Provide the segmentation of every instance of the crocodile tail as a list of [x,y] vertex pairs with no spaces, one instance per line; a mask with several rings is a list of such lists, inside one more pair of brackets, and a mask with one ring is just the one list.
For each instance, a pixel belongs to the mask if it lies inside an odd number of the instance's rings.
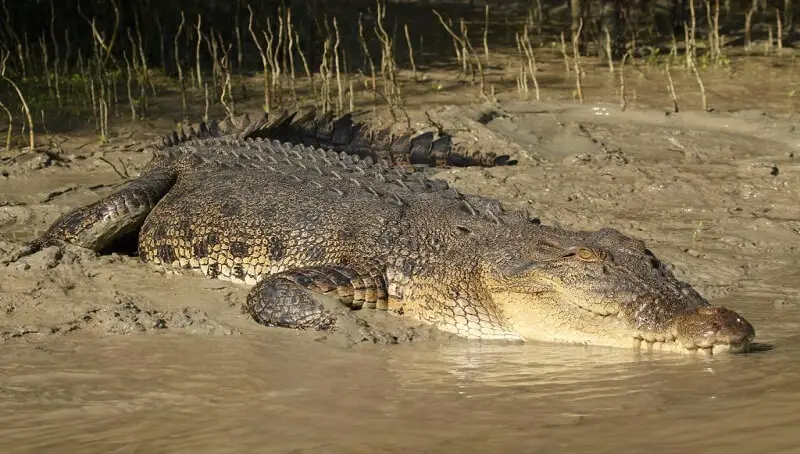
[[242,139],[256,135],[261,136],[260,131],[271,128],[276,119],[267,120],[267,116],[260,120],[255,122],[251,121],[248,113],[235,118],[227,118],[220,122],[213,120],[201,122],[195,126],[185,124],[180,126],[178,130],[174,130],[163,136],[155,146],[159,149],[163,149],[180,145],[184,143],[195,141],[201,141],[216,138],[225,138]]
[[263,138],[333,150],[365,158],[370,157],[376,162],[385,161],[392,165],[421,165],[438,167],[455,166],[480,166],[487,167],[517,164],[516,160],[507,155],[501,155],[462,143],[456,144],[450,135],[427,132],[416,134],[409,132],[397,133],[388,128],[377,128],[362,122],[354,122],[351,113],[336,117],[331,113],[320,114],[313,109],[303,113],[280,110],[254,122],[246,115],[233,119],[227,119],[219,123],[215,121],[201,123],[196,127],[184,126],[162,138],[160,148],[166,148],[197,140],[226,137],[241,139],[250,138]]
[[157,144],[157,148],[166,148],[176,146],[189,141],[202,140],[223,136],[225,134],[219,128],[219,123],[213,120],[210,123],[202,122],[197,126],[184,125],[178,130],[174,130],[162,137],[160,143]]
[[463,143],[455,144],[451,135],[428,132],[416,134],[412,132],[397,133],[388,128],[376,128],[365,123],[354,121],[350,113],[335,118],[331,113],[319,114],[313,109],[302,114],[279,112],[254,134],[257,136],[287,142],[328,149],[362,157],[370,157],[377,161],[385,160],[394,165],[421,165],[441,167],[448,166],[486,166],[512,165],[518,162],[507,155],[499,155]]

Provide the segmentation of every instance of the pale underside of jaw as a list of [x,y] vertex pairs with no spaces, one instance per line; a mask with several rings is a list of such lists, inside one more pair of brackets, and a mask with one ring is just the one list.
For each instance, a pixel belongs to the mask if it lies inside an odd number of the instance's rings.
[[685,355],[698,355],[709,356],[722,353],[734,353],[744,351],[749,347],[747,342],[732,345],[719,343],[701,347],[696,345],[688,345],[670,336],[639,335],[634,332],[622,333],[617,336],[566,329],[560,329],[552,327],[548,329],[541,325],[536,330],[526,330],[525,334],[515,331],[498,330],[494,331],[486,331],[478,335],[470,335],[452,325],[444,325],[437,328],[468,338],[488,340],[523,341],[521,342],[533,341],[553,343],[621,348],[643,353],[658,352],[667,352]]
[[688,346],[677,340],[666,340],[650,341],[634,335],[617,337],[605,337],[594,334],[575,332],[564,332],[562,333],[549,333],[542,336],[523,336],[524,341],[536,341],[593,346],[601,346],[631,349],[636,352],[646,353],[657,352],[663,352],[676,353],[684,355],[695,355],[710,356],[718,354],[745,352],[748,346],[747,342],[735,344],[725,344],[721,343],[703,347],[695,346]]
[[[642,352],[670,352],[688,355],[711,355],[721,353],[746,351],[749,345],[747,341],[730,345],[719,339],[714,342],[696,342],[682,336],[678,336],[669,329],[652,331],[645,328],[635,328],[621,312],[613,309],[614,304],[566,304],[556,298],[538,297],[534,305],[529,296],[509,292],[494,294],[495,300],[501,303],[509,322],[506,338],[514,337],[519,340],[596,346],[615,347]],[[483,338],[495,337],[484,333]]]

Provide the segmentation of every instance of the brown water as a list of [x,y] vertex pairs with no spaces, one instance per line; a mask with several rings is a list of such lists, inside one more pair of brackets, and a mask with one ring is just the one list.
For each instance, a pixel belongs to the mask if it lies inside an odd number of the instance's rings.
[[700,359],[667,354],[638,354],[625,350],[540,344],[513,345],[460,342],[343,348],[281,332],[267,331],[238,337],[218,337],[157,334],[98,338],[76,338],[43,344],[6,346],[0,353],[1,384],[0,433],[4,452],[204,452],[521,452],[693,452],[716,453],[747,452],[800,452],[800,342],[800,312],[795,306],[781,310],[779,319],[771,317],[773,296],[756,287],[746,301],[736,303],[759,329],[759,340],[773,348],[755,353]]

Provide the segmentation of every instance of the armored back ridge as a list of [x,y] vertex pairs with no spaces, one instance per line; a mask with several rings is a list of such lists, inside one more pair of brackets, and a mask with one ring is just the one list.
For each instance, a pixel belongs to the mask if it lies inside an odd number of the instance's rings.
[[202,123],[196,128],[188,127],[173,132],[162,139],[161,148],[170,148],[184,143],[222,137],[230,139],[266,138],[284,143],[301,144],[307,146],[345,153],[363,158],[371,157],[375,163],[385,159],[387,164],[400,165],[456,166],[486,166],[515,165],[518,161],[507,155],[500,155],[465,145],[455,145],[451,136],[429,132],[416,135],[410,132],[394,132],[389,128],[376,128],[361,122],[354,122],[350,113],[336,118],[330,113],[319,115],[312,109],[301,115],[296,112],[280,111],[257,122],[251,122],[246,115],[237,121],[232,119],[222,128],[216,121],[208,125]]
[[100,201],[66,214],[30,246],[34,249],[64,241],[101,251],[126,233],[138,231],[139,256],[146,262],[252,285],[245,307],[253,318],[264,325],[297,328],[336,329],[339,320],[318,295],[333,297],[351,309],[378,308],[420,320],[466,338],[536,340],[629,347],[645,346],[677,351],[746,351],[755,334],[752,326],[735,312],[711,305],[687,284],[678,280],[642,243],[609,228],[594,232],[576,232],[540,225],[522,212],[508,212],[495,200],[459,192],[413,168],[418,165],[512,165],[511,157],[456,147],[448,136],[396,134],[371,129],[347,116],[335,119],[310,115],[282,114],[230,130],[211,124],[169,135],[137,179]]

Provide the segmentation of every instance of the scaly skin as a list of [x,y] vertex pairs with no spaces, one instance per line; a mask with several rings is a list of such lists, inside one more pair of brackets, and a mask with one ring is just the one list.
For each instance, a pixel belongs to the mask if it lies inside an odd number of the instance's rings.
[[332,295],[350,308],[382,308],[429,323],[440,329],[470,338],[536,340],[629,347],[647,346],[676,351],[746,351],[755,334],[752,325],[733,311],[711,305],[687,284],[678,280],[641,242],[610,229],[591,232],[569,231],[537,224],[521,212],[505,212],[495,200],[460,193],[417,172],[390,167],[346,154],[251,138],[265,136],[264,128],[250,127],[245,133],[223,139],[172,140],[154,159],[136,181],[95,204],[66,214],[36,242],[37,247],[65,240],[98,250],[122,231],[139,228],[139,252],[144,261],[253,285],[245,307],[257,322],[271,326],[324,329],[336,328],[337,319],[314,295]]

